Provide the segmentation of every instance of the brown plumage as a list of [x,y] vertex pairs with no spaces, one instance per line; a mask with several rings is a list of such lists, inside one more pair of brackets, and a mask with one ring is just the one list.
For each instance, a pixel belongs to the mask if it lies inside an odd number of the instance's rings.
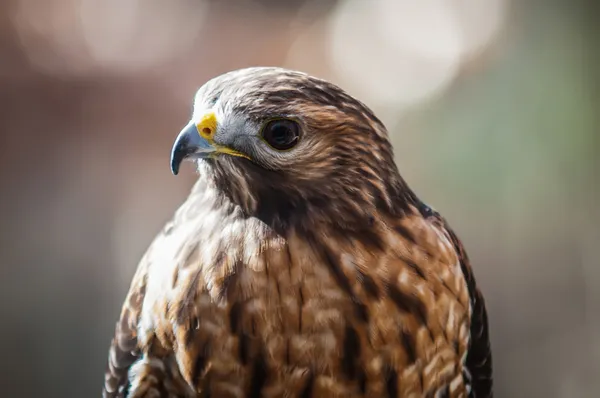
[[367,107],[330,83],[300,73],[277,68],[251,68],[225,74],[208,82],[197,93],[192,121],[176,141],[172,157],[174,173],[184,157],[198,161],[199,178],[190,195],[143,257],[132,283],[111,347],[103,394],[108,397],[492,397],[492,374],[486,310],[462,245],[441,216],[419,200],[398,173],[385,127]]

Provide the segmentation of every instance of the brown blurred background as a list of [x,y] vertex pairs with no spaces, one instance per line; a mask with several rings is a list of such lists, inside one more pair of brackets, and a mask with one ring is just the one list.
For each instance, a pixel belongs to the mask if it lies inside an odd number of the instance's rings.
[[486,293],[491,320],[497,397],[600,397],[600,260],[599,172],[599,13],[592,1],[464,0],[286,0],[223,1],[211,0],[2,0],[0,7],[0,331],[0,397],[99,397],[109,340],[134,269],[150,241],[186,195],[195,175],[189,165],[177,179],[169,171],[168,158],[171,144],[190,114],[193,92],[209,78],[232,69],[254,65],[279,65],[299,69],[334,81],[370,105],[389,127],[401,172],[419,194],[451,221],[469,249],[480,285]]

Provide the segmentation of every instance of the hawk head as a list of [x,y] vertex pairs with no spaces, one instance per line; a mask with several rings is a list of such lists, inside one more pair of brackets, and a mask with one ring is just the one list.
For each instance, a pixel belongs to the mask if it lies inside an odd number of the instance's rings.
[[310,228],[319,223],[334,223],[349,231],[368,227],[376,213],[399,213],[415,198],[398,173],[385,127],[366,106],[335,85],[303,73],[274,67],[256,67],[230,72],[212,79],[199,89],[195,97],[192,118],[176,139],[172,150],[171,167],[175,175],[184,159],[197,160],[201,178],[210,178],[221,194],[240,207],[245,214],[259,218],[277,230],[293,227]]

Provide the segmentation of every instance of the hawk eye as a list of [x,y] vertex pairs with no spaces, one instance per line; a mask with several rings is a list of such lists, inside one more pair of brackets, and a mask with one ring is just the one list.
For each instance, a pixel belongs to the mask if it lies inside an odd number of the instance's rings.
[[287,150],[293,148],[298,143],[300,134],[300,127],[295,121],[287,119],[275,119],[277,120],[272,120],[266,123],[261,132],[263,139],[272,147],[277,150]]

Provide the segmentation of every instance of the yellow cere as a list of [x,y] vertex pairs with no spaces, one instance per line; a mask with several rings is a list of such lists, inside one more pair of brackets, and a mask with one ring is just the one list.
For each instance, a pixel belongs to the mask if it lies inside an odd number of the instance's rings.
[[205,114],[196,125],[198,131],[200,136],[212,142],[212,140],[216,131],[217,126],[217,122],[216,115],[212,112],[208,112],[210,113]]

